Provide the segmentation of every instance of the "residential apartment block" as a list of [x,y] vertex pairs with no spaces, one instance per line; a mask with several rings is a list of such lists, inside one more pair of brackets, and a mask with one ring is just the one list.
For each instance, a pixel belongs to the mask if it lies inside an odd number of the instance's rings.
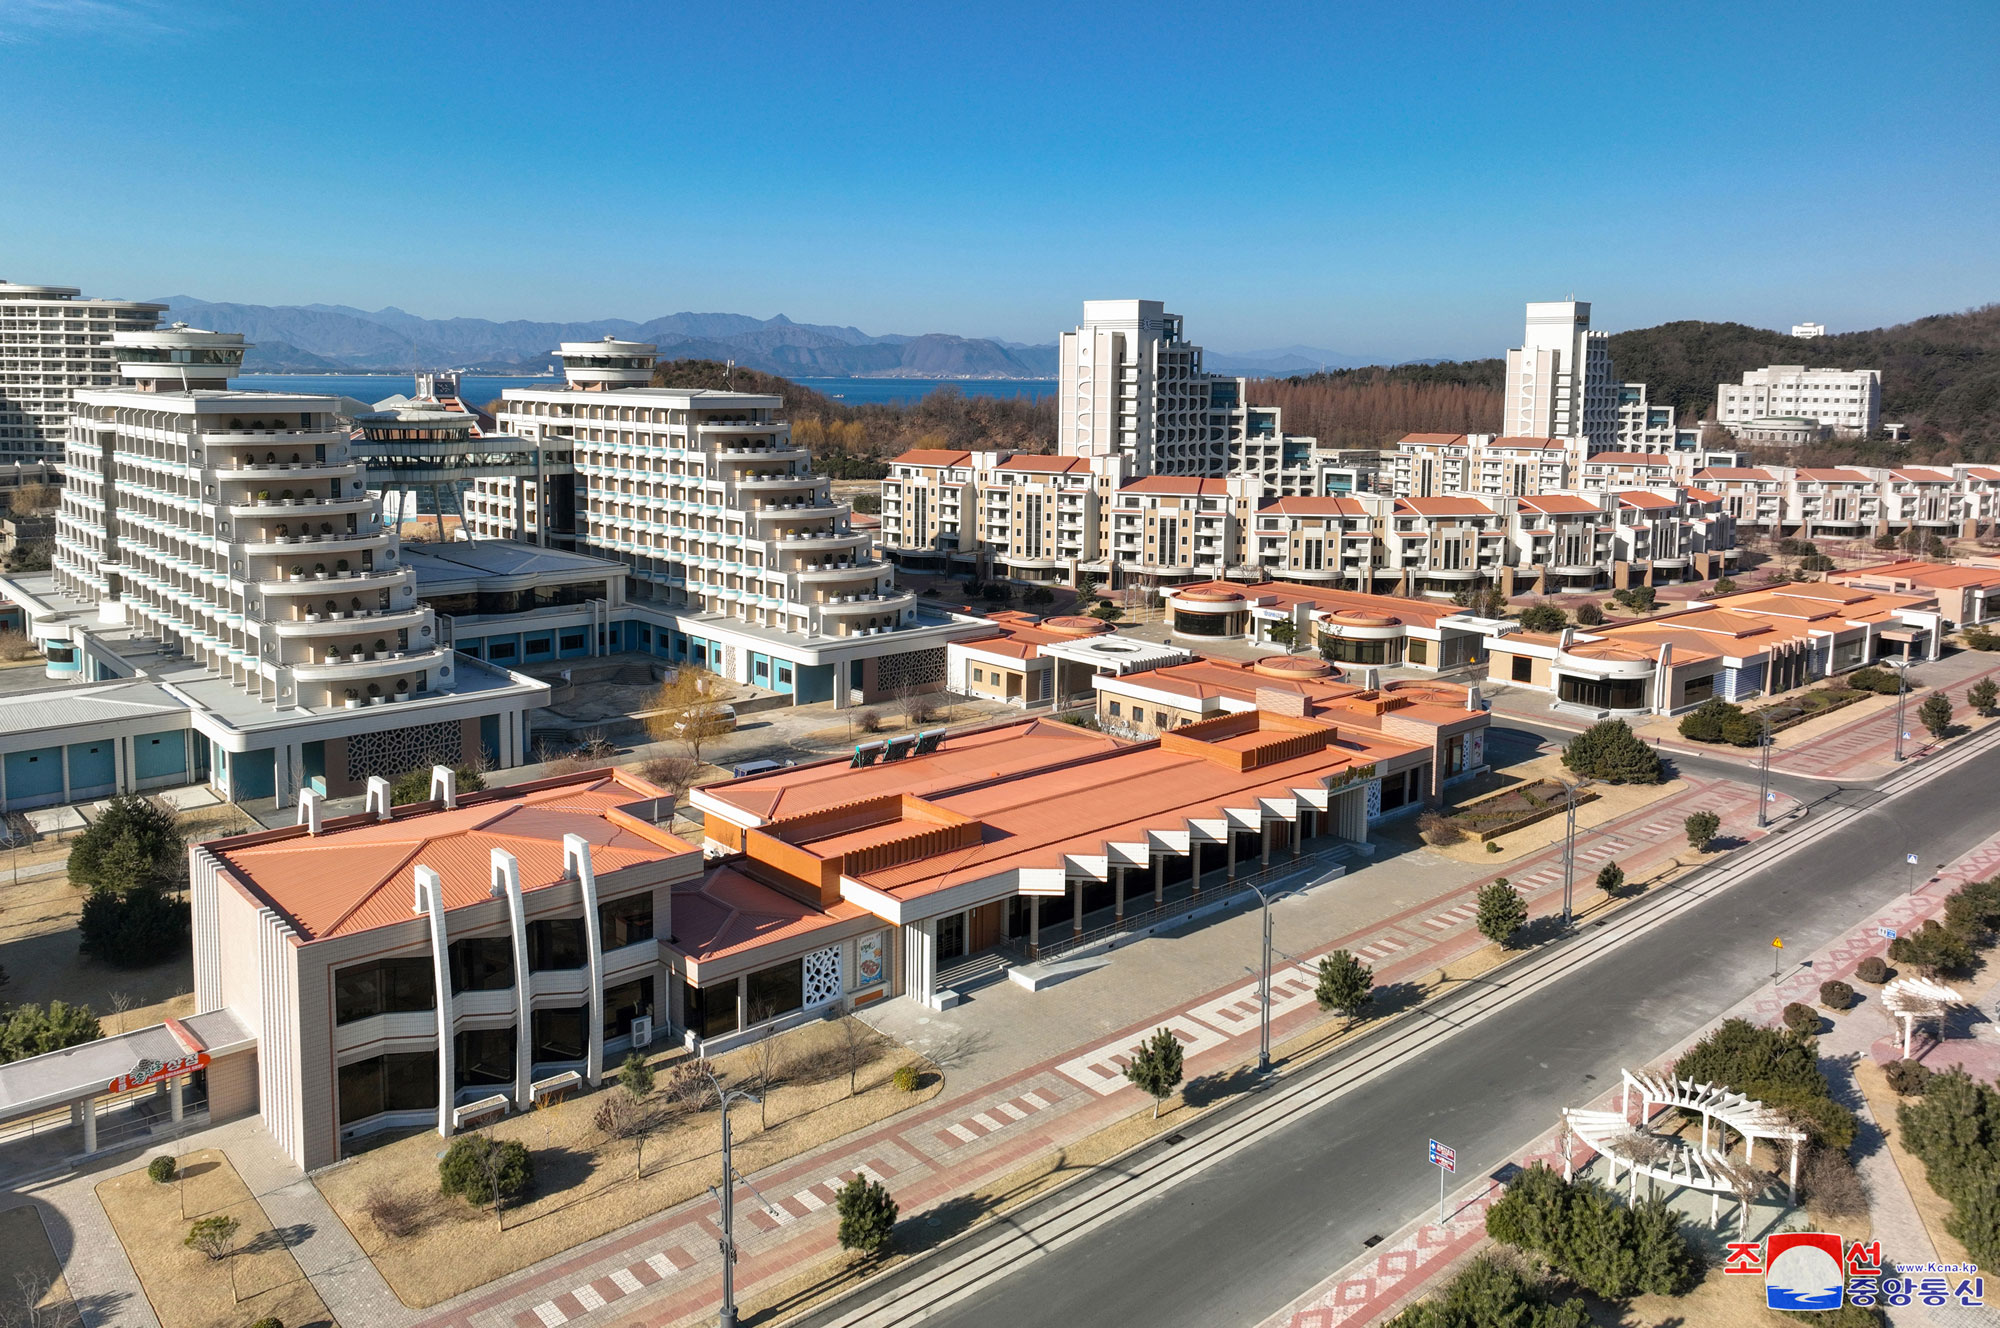
[[1694,482],[1720,496],[1724,507],[1741,528],[1779,537],[1851,539],[1897,536],[1913,530],[1943,539],[1972,537],[2000,523],[2000,467],[1959,464],[1948,467],[1714,467],[1697,471]]
[[108,299],[85,299],[77,288],[31,285],[0,281],[0,465],[55,463],[61,459],[73,398],[77,391],[118,387],[120,383],[118,359],[110,344],[114,334],[144,332],[155,328],[165,305]]
[[1676,429],[1671,408],[1651,404],[1645,383],[1618,383],[1604,333],[1591,331],[1589,302],[1569,300],[1527,303],[1523,344],[1508,351],[1502,413],[1502,433],[1511,437],[1583,439],[1588,450],[1670,451],[1693,443],[1692,432]]
[[1846,437],[1869,436],[1881,430],[1881,374],[1875,369],[1850,370],[1778,365],[1743,372],[1741,384],[1719,384],[1715,420],[1741,439],[1760,441],[1794,441],[1784,427],[1787,422],[1806,421],[1820,433]]

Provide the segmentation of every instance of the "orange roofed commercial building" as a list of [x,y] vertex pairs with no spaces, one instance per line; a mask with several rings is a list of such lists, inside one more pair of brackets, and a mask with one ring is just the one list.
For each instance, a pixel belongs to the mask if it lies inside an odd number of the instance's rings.
[[391,808],[387,781],[371,781],[366,813],[323,819],[317,795],[301,793],[300,824],[191,847],[197,1018],[226,1017],[245,1033],[207,1068],[212,1118],[256,1110],[285,1154],[306,1170],[338,1160],[358,1137],[390,1127],[454,1131],[598,1080],[632,1048],[670,1037],[709,1053],[802,1021],[901,994],[937,1009],[952,1003],[947,970],[975,952],[1004,947],[1030,956],[1091,926],[1114,929],[1183,912],[1314,849],[1335,876],[1380,818],[1418,805],[1483,759],[1484,710],[1467,690],[1429,683],[1367,691],[1306,660],[1243,667],[1198,660],[1136,673],[1156,686],[1206,688],[1182,726],[1138,739],[1034,717],[730,780],[691,793],[702,834],[684,839],[661,827],[671,811],[658,789],[621,771],[594,771],[458,796],[450,770],[436,770],[429,801]]

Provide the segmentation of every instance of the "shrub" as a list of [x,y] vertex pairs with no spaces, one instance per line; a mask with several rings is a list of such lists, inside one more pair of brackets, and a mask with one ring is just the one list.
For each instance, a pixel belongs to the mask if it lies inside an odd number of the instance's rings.
[[1899,1095],[1923,1095],[1933,1073],[1920,1062],[1912,1059],[1901,1059],[1890,1063],[1884,1067],[1885,1077],[1891,1089]]
[[103,1033],[98,1021],[88,1007],[53,1000],[45,1007],[27,1003],[9,1008],[0,1026],[0,1061],[13,1061],[64,1049],[101,1038]]
[[1561,631],[1568,623],[1567,615],[1560,606],[1544,602],[1528,606],[1521,611],[1519,618],[1522,629],[1529,632],[1554,634]]
[[1868,665],[1847,676],[1847,684],[1856,689],[1882,695],[1894,695],[1902,689],[1901,676],[1897,671]]
[[2000,927],[2000,877],[1990,880],[1968,883],[1947,897],[1944,910],[1945,926],[1975,946],[1982,946],[1990,940],[1988,932]]
[[1855,1168],[1844,1154],[1828,1149],[1815,1147],[1809,1150],[1801,1170],[1801,1181],[1806,1203],[1814,1214],[1829,1218],[1859,1217],[1869,1209],[1867,1193]]
[[1678,1296],[1693,1286],[1702,1261],[1682,1231],[1680,1216],[1663,1201],[1651,1199],[1626,1207],[1595,1183],[1566,1181],[1544,1164],[1536,1163],[1510,1181],[1503,1196],[1487,1211],[1486,1224],[1488,1235],[1538,1255],[1585,1290],[1604,1298],[1620,1299],[1641,1293]]
[[1861,981],[1877,985],[1883,984],[1889,979],[1890,971],[1884,959],[1878,956],[1870,956],[1860,961],[1856,968],[1854,976]]
[[1782,556],[1795,557],[1815,556],[1819,553],[1816,543],[1789,537],[1779,540],[1778,551]]
[[905,1093],[914,1093],[920,1087],[920,1076],[916,1067],[909,1065],[898,1066],[892,1076],[892,1084],[897,1091]]
[[399,1193],[378,1185],[368,1190],[361,1203],[361,1210],[385,1237],[405,1238],[415,1233],[421,1225],[424,1204],[418,1197]]
[[1612,894],[1622,888],[1625,882],[1625,872],[1614,862],[1607,862],[1599,871],[1595,879],[1596,888],[1608,894]]
[[862,710],[856,717],[857,727],[864,733],[875,733],[880,731],[882,727],[882,716],[878,710],[870,708]]
[[1716,812],[1703,810],[1691,814],[1684,820],[1684,829],[1689,846],[1696,850],[1705,852],[1718,836],[1720,829],[1720,818]]
[[178,1167],[175,1157],[162,1155],[152,1159],[147,1166],[147,1174],[153,1182],[163,1184],[173,1181],[178,1176]]
[[1886,551],[1893,550],[1897,547],[1897,537],[1888,533],[1873,538],[1872,545],[1873,549]]
[[1441,1294],[1407,1308],[1387,1324],[1385,1328],[1481,1328],[1504,1325],[1508,1328],[1589,1328],[1591,1320],[1583,1301],[1574,1297],[1558,1303],[1542,1285],[1532,1280],[1512,1262],[1487,1254],[1479,1257],[1445,1285]]
[[1923,1162],[1932,1188],[1954,1206],[1945,1228],[1964,1244],[1973,1261],[1989,1266],[2000,1261],[2000,1090],[1973,1080],[1960,1068],[1931,1076],[1922,1096],[1898,1107],[1898,1121],[1904,1146]]
[[[390,797],[392,805],[401,806],[424,802],[430,799],[432,766],[427,765],[404,771],[392,780]],[[457,792],[461,795],[485,789],[484,775],[471,764],[461,764],[455,768]]]
[[1163,1027],[1138,1047],[1124,1070],[1124,1077],[1154,1098],[1154,1119],[1158,1118],[1160,1103],[1182,1082],[1184,1051],[1179,1039],[1169,1030]]
[[461,1196],[477,1207],[495,1203],[497,1189],[499,1198],[511,1198],[527,1189],[533,1178],[533,1162],[525,1146],[517,1140],[494,1140],[480,1133],[455,1138],[438,1165],[441,1194]]
[[1655,588],[1649,585],[1630,587],[1626,594],[1626,603],[1641,613],[1651,612],[1656,605],[1657,595]]
[[1996,684],[1992,678],[1984,678],[1973,684],[1968,690],[1966,696],[1968,705],[1980,716],[1991,716],[2000,700],[2000,684]]
[[1340,949],[1323,956],[1319,962],[1315,996],[1320,1009],[1340,1012],[1350,1020],[1374,1001],[1374,977],[1371,968],[1346,950]]
[[1476,898],[1478,931],[1489,940],[1505,944],[1527,923],[1528,905],[1503,877],[1480,889]]
[[843,1249],[875,1253],[889,1243],[898,1214],[898,1206],[881,1182],[857,1175],[838,1190],[836,1203],[839,1219],[838,1239]]
[[1724,741],[1724,724],[1733,718],[1739,718],[1744,714],[1741,707],[1720,698],[1711,698],[1683,716],[1678,726],[1680,734],[1691,741],[1714,743]]
[[1891,942],[1888,953],[1890,959],[1899,964],[1906,964],[1931,977],[1962,971],[1972,966],[1974,956],[1972,948],[1965,937],[1946,929],[1933,919],[1925,922],[1918,930],[1898,937]]
[[1455,819],[1433,810],[1426,810],[1418,816],[1418,826],[1421,837],[1428,843],[1438,847],[1460,842],[1466,837],[1462,826]]
[[1599,606],[1593,602],[1585,602],[1576,609],[1576,621],[1579,626],[1592,627],[1602,625],[1605,620],[1605,615]]
[[138,889],[165,890],[181,881],[186,851],[183,836],[171,813],[144,797],[124,796],[110,800],[92,823],[74,840],[68,862],[68,878],[73,885],[122,894]]
[[190,949],[191,913],[189,901],[149,888],[136,888],[122,894],[109,889],[94,889],[84,902],[79,919],[80,951],[117,967],[139,967],[182,956]]
[[2000,650],[2000,633],[1996,633],[1984,628],[1966,628],[1962,634],[1962,641],[1967,647],[1977,651],[1988,652]]
[[1575,774],[1616,784],[1653,784],[1661,781],[1661,769],[1658,755],[1631,731],[1623,720],[1605,720],[1578,735],[1565,746],[1563,765]]
[[1840,1011],[1848,1009],[1851,1005],[1855,995],[1854,990],[1848,983],[1836,979],[1823,982],[1819,990],[1819,999],[1821,1004],[1830,1009]]
[[1496,840],[1490,840],[1485,843],[1485,851],[1491,854],[1496,854],[1502,851],[1500,843]]
[[1934,691],[1917,707],[1917,715],[1920,722],[1933,739],[1943,739],[1950,729],[1953,709],[1950,699],[1941,691]]
[[1792,1115],[1821,1145],[1845,1152],[1853,1143],[1856,1125],[1853,1114],[1832,1099],[1812,1042],[1788,1032],[1759,1026],[1740,1018],[1731,1018],[1685,1052],[1673,1065],[1675,1077],[1726,1086]]
[[224,1215],[216,1214],[199,1219],[193,1223],[183,1243],[187,1247],[199,1251],[212,1261],[222,1260],[232,1252],[236,1235],[240,1227],[238,1219]]
[[653,1072],[644,1054],[637,1051],[629,1052],[618,1072],[618,1081],[630,1097],[642,1098],[651,1092],[654,1086]]
[[1802,571],[1830,571],[1835,569],[1836,564],[1833,558],[1827,555],[1814,553],[1801,558],[1798,565]]
[[283,1321],[274,1316],[265,1316],[253,1322],[249,1328],[284,1328]]
[[1739,587],[1737,582],[1732,578],[1724,576],[1716,581],[1712,594],[1725,596],[1737,593]]
[[1804,1037],[1816,1034],[1820,1026],[1821,1018],[1817,1010],[1810,1006],[1800,1002],[1792,1002],[1785,1006],[1782,1016],[1785,1026],[1796,1035]]

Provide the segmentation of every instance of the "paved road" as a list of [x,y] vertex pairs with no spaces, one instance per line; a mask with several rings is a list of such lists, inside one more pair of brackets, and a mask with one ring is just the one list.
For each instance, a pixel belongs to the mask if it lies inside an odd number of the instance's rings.
[[[1461,1179],[1492,1171],[1554,1123],[1559,1107],[1595,1096],[1627,1064],[1644,1064],[1770,980],[1770,938],[1781,933],[1792,953],[1808,953],[1857,924],[1904,883],[1895,824],[1940,863],[1982,842],[1996,827],[1989,790],[2000,777],[2000,747],[1951,773],[1862,813],[1732,888],[1691,907],[1622,948],[1497,1013],[1433,1054],[1378,1077],[1087,1235],[1022,1264],[1006,1278],[925,1321],[959,1328],[1024,1328],[1133,1323],[1155,1328],[1202,1328],[1258,1322],[1358,1255],[1370,1234],[1389,1234],[1436,1202],[1436,1177],[1422,1155],[1429,1136],[1457,1146]],[[1849,806],[1880,801],[1875,793],[1842,794]]]

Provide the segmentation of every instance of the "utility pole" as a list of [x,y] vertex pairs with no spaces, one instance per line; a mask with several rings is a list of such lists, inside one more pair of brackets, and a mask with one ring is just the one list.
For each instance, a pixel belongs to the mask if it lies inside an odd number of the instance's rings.
[[1769,780],[1772,738],[1767,708],[1759,712],[1762,723],[1760,762],[1760,786],[1759,809],[1757,824],[1760,829],[1768,825],[1768,807],[1770,800]]
[[1905,759],[1904,752],[1905,729],[1904,724],[1905,699],[1908,691],[1907,672],[1909,662],[1907,654],[1902,661],[1891,660],[1887,662],[1898,672],[1899,684],[1895,717],[1895,735],[1894,760],[1900,763]]
[[1260,1011],[1260,1038],[1258,1064],[1258,1073],[1268,1072],[1270,1065],[1270,979],[1273,949],[1273,923],[1271,911],[1271,897],[1255,884],[1247,885],[1260,899],[1262,915],[1262,946],[1259,973],[1258,1003]]

